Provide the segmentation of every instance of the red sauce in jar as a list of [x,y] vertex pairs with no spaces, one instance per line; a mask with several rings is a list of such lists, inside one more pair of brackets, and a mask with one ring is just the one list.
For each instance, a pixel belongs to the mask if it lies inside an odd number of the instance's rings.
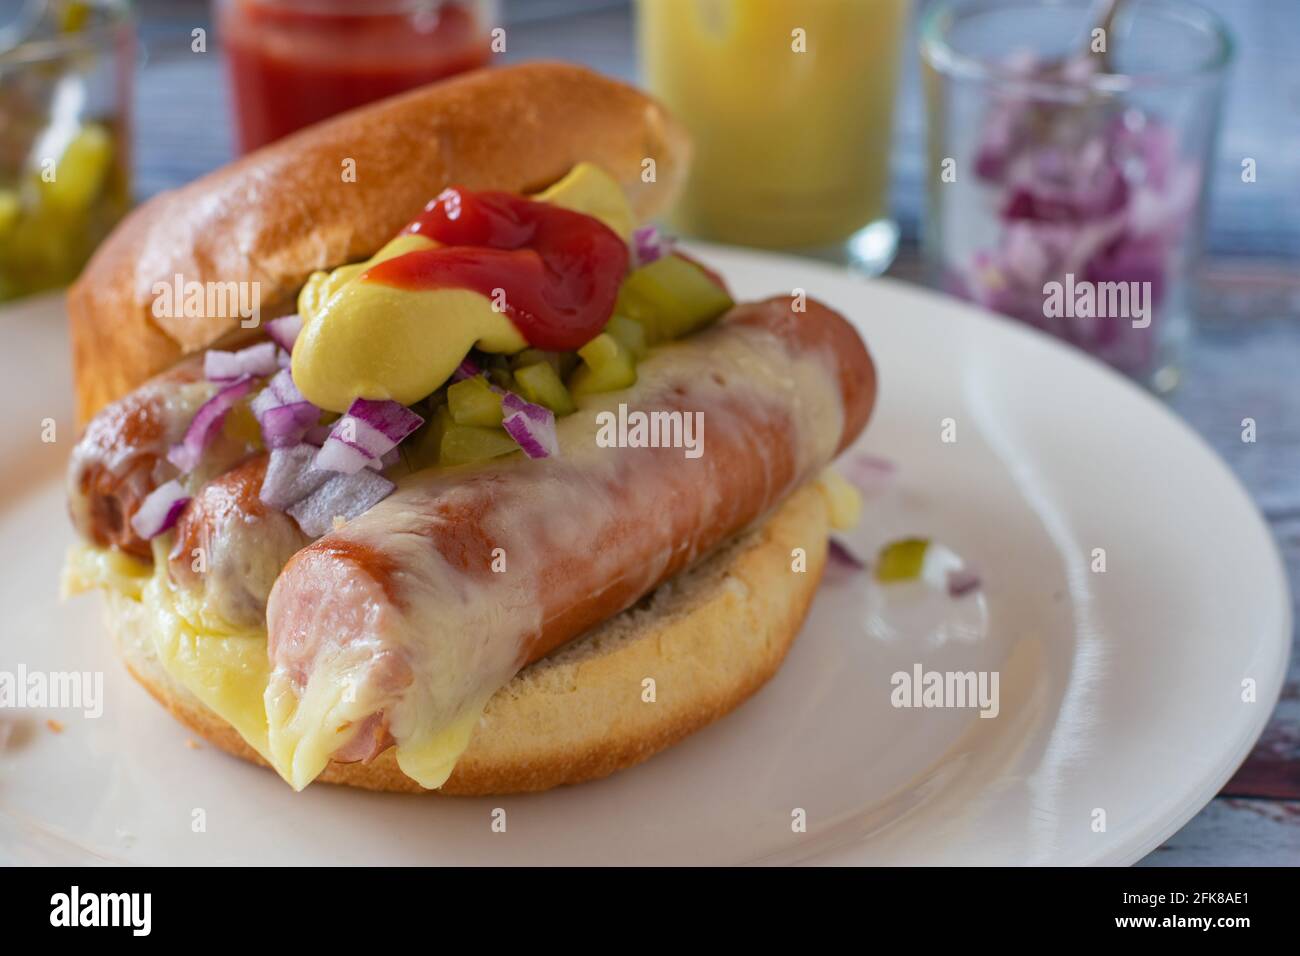
[[572,351],[598,335],[610,318],[629,265],[628,247],[618,235],[594,217],[506,192],[475,192],[452,186],[441,193],[404,231],[423,235],[439,243],[439,248],[416,251],[373,265],[359,279],[417,291],[445,288],[470,289],[496,301],[531,347],[553,351]]
[[240,151],[246,152],[337,113],[486,64],[490,55],[488,24],[482,21],[475,4],[466,0],[450,0],[434,6],[398,0],[366,4],[353,0],[224,0],[218,8],[218,22],[228,60]]

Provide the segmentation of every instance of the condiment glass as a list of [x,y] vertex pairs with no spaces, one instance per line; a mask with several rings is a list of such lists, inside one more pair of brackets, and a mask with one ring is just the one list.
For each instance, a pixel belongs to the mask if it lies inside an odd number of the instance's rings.
[[227,61],[240,152],[247,152],[331,115],[487,64],[496,39],[491,34],[498,21],[497,0],[285,0],[215,0],[215,18]]
[[789,250],[842,262],[872,275],[886,269],[895,254],[899,232],[889,213],[890,148],[897,76],[910,0],[655,0],[639,0],[637,7],[641,70],[648,88],[666,104],[690,132],[696,150],[683,195],[669,218],[674,228],[688,235],[742,245]]
[[1091,30],[1090,5],[1053,0],[981,0],[972,4],[939,0],[922,25],[921,44],[929,126],[927,209],[922,238],[933,281],[947,290],[1064,339],[1161,392],[1175,387],[1190,326],[1188,282],[1201,248],[1202,222],[1215,147],[1225,74],[1233,49],[1223,23],[1211,12],[1186,0],[1146,0],[1125,5],[1109,36]]

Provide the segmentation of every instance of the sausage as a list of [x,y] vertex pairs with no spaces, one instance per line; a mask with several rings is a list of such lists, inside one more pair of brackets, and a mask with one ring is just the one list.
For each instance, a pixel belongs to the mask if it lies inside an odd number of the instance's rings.
[[[294,555],[276,582],[267,609],[272,676],[267,695],[272,753],[292,768],[290,784],[304,787],[330,758],[366,759],[396,741],[399,764],[426,787],[439,786],[453,764],[408,768],[402,755],[434,752],[439,732],[471,722],[489,697],[523,667],[636,602],[654,588],[757,520],[817,473],[864,428],[875,399],[875,367],[854,329],[834,311],[811,300],[801,312],[790,297],[736,307],[715,327],[657,350],[639,368],[639,381],[631,390],[597,398],[559,423],[561,456],[531,461],[515,456],[467,469],[433,470],[410,476],[382,503]],[[694,414],[704,422],[702,454],[691,458],[682,447],[601,447],[620,402],[629,411]]]
[[196,407],[206,396],[208,389],[194,386],[201,381],[202,363],[194,358],[155,378],[128,395],[104,408],[86,427],[71,456],[68,475],[69,510],[75,527],[84,538],[101,547],[115,547],[146,560],[152,559],[149,544],[135,533],[130,522],[146,496],[176,471],[164,459],[169,446],[180,439]]
[[[160,485],[178,475],[178,470],[165,459],[169,448],[182,439],[197,410],[219,389],[219,384],[203,380],[203,360],[196,356],[167,371],[101,411],[88,425],[71,456],[67,480],[70,512],[75,529],[86,539],[101,547],[114,547],[147,561],[153,560],[149,542],[138,537],[130,522],[147,496]],[[200,467],[186,479],[197,483],[225,472],[248,455],[252,447],[247,440],[222,434],[206,449]]]
[[174,584],[198,594],[203,621],[214,630],[262,628],[266,602],[276,577],[290,557],[310,540],[286,513],[264,506],[259,497],[268,462],[267,453],[253,456],[226,473],[206,483],[192,498],[177,522],[173,547],[168,557],[168,573]]

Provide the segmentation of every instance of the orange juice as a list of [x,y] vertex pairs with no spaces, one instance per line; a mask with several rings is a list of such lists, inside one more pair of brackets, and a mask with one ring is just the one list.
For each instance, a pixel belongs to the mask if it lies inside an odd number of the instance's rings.
[[671,220],[683,232],[717,240],[776,248],[824,246],[842,241],[867,224],[886,215],[893,99],[908,0],[639,0],[639,51],[645,82],[689,128],[696,148],[691,178]]

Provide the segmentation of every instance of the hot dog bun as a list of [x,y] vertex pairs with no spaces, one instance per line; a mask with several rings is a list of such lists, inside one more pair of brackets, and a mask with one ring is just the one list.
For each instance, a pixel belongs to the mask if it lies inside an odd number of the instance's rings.
[[[800,489],[756,529],[669,582],[639,604],[522,671],[492,698],[467,750],[441,791],[424,791],[398,768],[391,749],[370,763],[330,764],[319,780],[371,790],[476,795],[537,791],[599,778],[639,763],[737,707],[775,674],[803,623],[825,565],[830,507],[818,484]],[[265,764],[234,729],[168,677],[153,653],[149,620],[137,602],[113,593],[109,594],[108,625],[133,676],[181,722],[219,748],[253,763]],[[795,574],[790,567],[794,548],[806,549],[807,571]],[[655,680],[655,702],[642,700],[645,679]]]
[[[539,191],[585,160],[601,166],[621,184],[639,218],[649,218],[669,206],[685,174],[690,145],[683,130],[657,102],[631,87],[571,64],[538,63],[476,72],[350,112],[275,143],[178,190],[159,195],[136,210],[99,249],[68,295],[79,423],[187,354],[241,335],[239,317],[193,319],[153,316],[154,284],[160,282],[258,282],[262,319],[293,311],[296,293],[310,273],[370,256],[448,184],[523,192]],[[643,179],[647,160],[654,160],[653,182]],[[344,181],[348,160],[356,181]]]

